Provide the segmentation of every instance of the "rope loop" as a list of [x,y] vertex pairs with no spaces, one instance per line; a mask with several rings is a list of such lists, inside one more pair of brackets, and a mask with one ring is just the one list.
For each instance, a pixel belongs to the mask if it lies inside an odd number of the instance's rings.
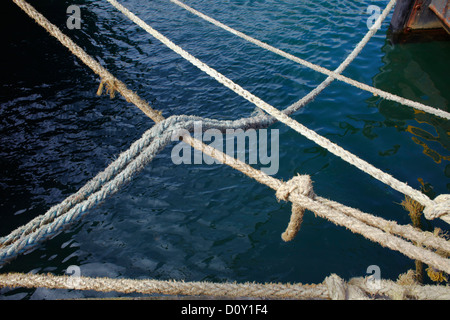
[[[290,180],[282,184],[278,189],[276,193],[276,196],[279,201],[282,200],[287,201],[290,194],[296,192],[296,193],[307,197],[312,199],[316,198],[312,186],[312,182],[309,175],[297,175]],[[285,231],[281,236],[284,241],[290,241],[294,239],[300,229],[303,219],[305,208],[294,202],[292,204],[292,212],[289,223]]]
[[313,191],[312,182],[309,175],[297,175],[281,185],[276,192],[276,196],[278,200],[282,200],[287,201],[291,193],[296,192],[302,195],[314,199],[315,195]]
[[427,219],[432,220],[436,218],[438,218],[444,215],[450,214],[450,194],[443,194],[438,196],[433,200],[433,204],[431,205],[426,206],[425,211],[424,209],[424,214]]

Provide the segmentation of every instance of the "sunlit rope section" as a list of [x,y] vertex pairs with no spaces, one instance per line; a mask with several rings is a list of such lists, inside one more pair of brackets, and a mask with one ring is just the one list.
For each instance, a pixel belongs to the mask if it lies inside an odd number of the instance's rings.
[[[312,63],[281,50],[261,41],[251,37],[220,22],[198,11],[178,0],[170,0],[170,1],[203,19],[241,38],[258,46],[281,56],[311,69],[329,76],[358,88],[379,96],[388,100],[394,101],[399,103],[446,119],[450,119],[450,113],[443,110],[439,109],[389,93],[341,75],[338,69],[331,71],[318,65]],[[386,18],[396,3],[396,0],[391,0],[386,7],[379,18],[369,30],[369,31],[357,46],[353,53],[346,58],[351,62],[381,26],[382,21]]]
[[[219,82],[247,100],[304,136],[332,153],[394,189],[410,197],[425,206],[424,214],[427,219],[434,219],[439,217],[450,224],[450,218],[447,214],[450,213],[450,195],[440,195],[435,200],[431,200],[428,196],[404,183],[396,179],[390,175],[377,168],[327,139],[306,127],[240,86],[225,76],[196,58],[150,26],[125,7],[114,0],[106,0],[131,20],[165,45],[195,66]],[[379,26],[383,15],[381,15],[375,24]],[[394,4],[396,0],[391,0],[390,5]]]
[[[15,0],[11,0],[17,5],[40,25],[44,27],[47,31],[76,56],[88,67],[101,77],[102,81],[99,89],[103,88],[104,85],[112,95],[116,90],[124,96],[127,101],[132,103],[142,110],[146,115],[156,122],[162,121],[161,113],[151,108],[146,101],[142,100],[137,94],[127,88],[124,83],[117,79],[113,75],[90,56],[84,52],[84,50],[76,44],[67,36],[60,31],[56,26],[52,24],[41,14],[25,1]],[[102,93],[100,89],[98,93]]]

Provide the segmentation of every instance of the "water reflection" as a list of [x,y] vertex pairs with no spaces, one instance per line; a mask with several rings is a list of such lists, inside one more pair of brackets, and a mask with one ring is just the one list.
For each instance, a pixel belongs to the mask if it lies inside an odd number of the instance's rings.
[[[450,72],[450,64],[444,62],[450,61],[450,43],[436,42],[422,44],[392,45],[386,42],[382,50],[386,53],[383,58],[384,65],[373,79],[373,86],[393,93],[443,110],[449,111],[450,94],[448,76]],[[389,127],[394,127],[398,130],[410,133],[412,141],[423,149],[423,153],[437,164],[450,161],[450,124],[448,120],[431,115],[424,112],[383,100],[373,97],[367,100],[370,105],[378,107],[379,111],[385,118],[380,124]],[[446,164],[444,171],[445,176],[450,178],[450,164]],[[396,152],[399,148],[395,149],[388,152]]]

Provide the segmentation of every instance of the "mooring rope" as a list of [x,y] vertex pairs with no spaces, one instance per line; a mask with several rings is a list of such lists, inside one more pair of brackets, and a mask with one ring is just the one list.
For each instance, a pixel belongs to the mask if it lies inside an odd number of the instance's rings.
[[[132,21],[179,55],[204,72],[219,82],[272,116],[314,142],[345,161],[351,164],[394,189],[410,197],[425,206],[424,214],[427,219],[433,219],[450,214],[450,197],[446,195],[441,195],[434,201],[424,194],[377,168],[322,136],[311,130],[251,93],[225,76],[201,61],[177,45],[153,28],[115,0],[105,0],[110,3]],[[450,217],[444,217],[445,221],[450,222]],[[391,0],[390,4],[395,1]]]
[[[51,236],[52,231],[52,228],[46,228],[48,236]],[[80,205],[78,208],[84,208],[84,212],[85,212],[87,208],[85,205],[84,207]],[[28,246],[30,244],[29,240],[26,242]],[[113,172],[118,170],[116,168],[112,170]],[[66,222],[69,220],[66,218],[65,222]],[[31,237],[31,239],[33,239],[36,237]],[[97,200],[93,203],[98,202],[98,200]],[[122,158],[120,156],[118,160]],[[11,247],[9,252],[11,252],[11,248],[12,249]],[[101,198],[104,199],[104,197]],[[9,242],[4,242],[7,243]],[[124,179],[123,181],[125,181]],[[80,212],[79,210],[78,212]],[[167,136],[168,138],[168,135]],[[117,187],[116,188],[117,190]]]
[[[19,0],[11,0],[17,5],[40,25],[45,29],[62,44],[67,48],[101,78],[100,88],[106,85],[111,92],[117,91],[120,92],[127,101],[132,103],[142,110],[146,115],[156,122],[161,121],[162,120],[161,113],[151,108],[146,101],[142,100],[137,94],[127,88],[124,83],[117,79],[113,75],[90,56],[67,36],[61,32],[59,28],[50,22],[32,6],[25,1]],[[102,93],[100,89],[97,93]]]
[[168,281],[148,279],[106,278],[95,278],[83,276],[57,276],[50,274],[33,274],[9,273],[0,275],[0,287],[11,287],[38,288],[88,290],[94,290],[98,292],[138,293],[148,295],[195,296],[239,298],[302,299],[349,300],[401,300],[405,299],[424,300],[450,300],[450,287],[444,286],[421,285],[414,282],[403,284],[400,279],[396,281],[378,279],[374,282],[370,277],[351,278],[348,283],[334,273],[327,277],[319,284],[308,284],[294,283],[290,284],[270,283],[256,283],[252,282],[240,283],[232,282],[216,283],[201,281],[178,281],[172,280]]
[[[259,182],[268,186],[277,191],[277,197],[282,200],[288,200],[298,205],[298,209],[306,208],[312,211],[317,215],[333,222],[393,250],[398,251],[413,259],[420,260],[440,270],[450,273],[450,261],[427,249],[417,247],[406,241],[389,233],[394,231],[393,227],[387,231],[382,229],[392,224],[384,221],[384,225],[374,227],[356,218],[356,210],[320,197],[316,197],[312,191],[301,193],[292,191],[302,187],[298,179],[293,178],[291,184],[286,188],[283,182],[262,172],[207,145],[187,135],[183,135],[183,141],[189,144],[196,149],[243,173]],[[52,237],[85,215],[88,210],[116,192],[152,159],[173,138],[174,132],[180,130],[180,124],[176,122],[182,120],[183,116],[174,116],[153,127],[143,135],[153,141],[146,147],[121,171],[116,173],[113,179],[104,184],[99,191],[91,194],[84,200],[63,214],[55,218],[51,222],[33,229],[27,236],[23,234],[13,242],[4,248],[0,248],[0,265],[5,263],[14,258],[19,254],[32,249],[42,242]],[[437,244],[439,249],[448,250],[448,245],[427,233],[422,239],[435,239],[431,243]],[[185,122],[181,128],[193,129],[198,118]],[[292,219],[285,234],[296,234],[298,230],[292,230],[292,224],[299,223]],[[172,130],[168,125],[172,120],[174,124]],[[405,229],[402,234],[409,236],[409,232]],[[363,213],[357,213],[361,216],[368,215]],[[347,208],[351,214],[347,216]],[[377,221],[383,221],[379,217]],[[303,188],[311,188],[307,186]]]
[[[298,176],[285,183],[276,179],[193,138],[189,135],[183,134],[183,141],[260,182],[274,189],[279,200],[290,200],[293,204],[293,213],[283,238],[288,241],[298,232],[305,208],[316,214],[380,244],[394,250],[401,252],[410,258],[420,260],[440,270],[450,273],[450,265],[449,260],[432,251],[422,247],[443,251],[444,255],[449,253],[449,243],[444,240],[429,233],[418,232],[409,226],[399,226],[394,222],[386,221],[335,202],[316,196],[312,188],[312,184],[308,176]],[[251,118],[245,118],[234,121],[223,121],[185,116],[174,116],[165,120],[159,112],[159,117],[155,117],[157,124],[150,129],[112,164],[81,189],[79,194],[68,198],[65,204],[52,212],[59,212],[37,220],[37,225],[28,225],[0,241],[0,265],[21,252],[28,250],[47,238],[51,237],[84,215],[87,210],[115,192],[137,172],[143,168],[161,149],[171,141],[173,134],[181,129],[191,131],[197,121],[201,121],[203,128],[223,128],[238,124],[244,127],[248,125],[265,125],[274,120],[269,117],[261,115]],[[447,210],[448,206],[445,201],[450,200],[443,195],[444,202],[436,201],[436,206],[442,206],[437,210]],[[394,235],[411,239],[417,246]],[[28,5],[26,13],[31,14],[35,9]],[[337,282],[330,278],[327,282]],[[0,284],[8,277],[6,274]],[[24,0],[12,0],[16,3]],[[120,91],[127,93],[129,89]]]

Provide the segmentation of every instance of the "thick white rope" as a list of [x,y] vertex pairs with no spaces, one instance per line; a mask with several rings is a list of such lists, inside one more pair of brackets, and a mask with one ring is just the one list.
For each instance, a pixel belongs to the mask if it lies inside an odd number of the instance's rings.
[[450,223],[450,217],[445,217],[450,211],[450,199],[445,195],[439,196],[435,202],[421,192],[400,181],[356,156],[294,120],[285,114],[243,88],[187,52],[150,26],[125,7],[114,0],[105,0],[110,3],[132,21],[179,55],[204,72],[222,84],[274,117],[279,121],[287,125],[296,131],[342,159],[353,165],[396,190],[410,197],[425,206],[424,214],[427,219],[432,219],[443,216],[446,222]]
[[[446,119],[450,119],[450,113],[440,109],[434,108],[430,106],[395,95],[373,87],[344,76],[339,73],[338,70],[332,71],[312,63],[281,50],[261,41],[251,37],[220,22],[194,9],[178,0],[170,0],[170,1],[203,19],[243,39],[269,51],[309,68],[313,70],[332,77],[336,79],[386,99],[397,102],[403,105],[411,107]],[[382,13],[357,46],[355,51],[346,58],[350,61],[352,61],[373,35],[379,30],[382,22],[387,16],[396,3],[396,0],[391,0]]]
[[173,295],[224,297],[231,298],[253,297],[268,298],[326,298],[327,287],[321,287],[317,288],[313,285],[268,283],[264,284],[250,283],[223,283],[175,281],[173,280],[167,281],[148,279],[133,279],[91,278],[82,276],[78,277],[61,276],[37,274],[28,274],[11,273],[7,274],[0,274],[0,287],[23,287],[28,288],[43,287],[59,289],[94,290],[98,292],[112,292],[150,294]]
[[71,276],[58,276],[50,274],[35,274],[9,273],[0,275],[0,288],[14,288],[18,287],[27,288],[38,288],[84,290],[94,290],[98,292],[108,292],[150,294],[177,296],[196,296],[238,298],[301,299],[357,300],[438,300],[450,300],[450,287],[444,286],[421,285],[417,283],[402,284],[400,280],[396,282],[390,280],[378,279],[376,284],[368,277],[351,279],[347,282],[335,274],[326,277],[321,284],[305,284],[297,283],[289,284],[248,282],[244,283],[228,282],[223,283],[175,281],[168,281],[148,279],[106,278],[97,278],[82,276],[77,277]]

